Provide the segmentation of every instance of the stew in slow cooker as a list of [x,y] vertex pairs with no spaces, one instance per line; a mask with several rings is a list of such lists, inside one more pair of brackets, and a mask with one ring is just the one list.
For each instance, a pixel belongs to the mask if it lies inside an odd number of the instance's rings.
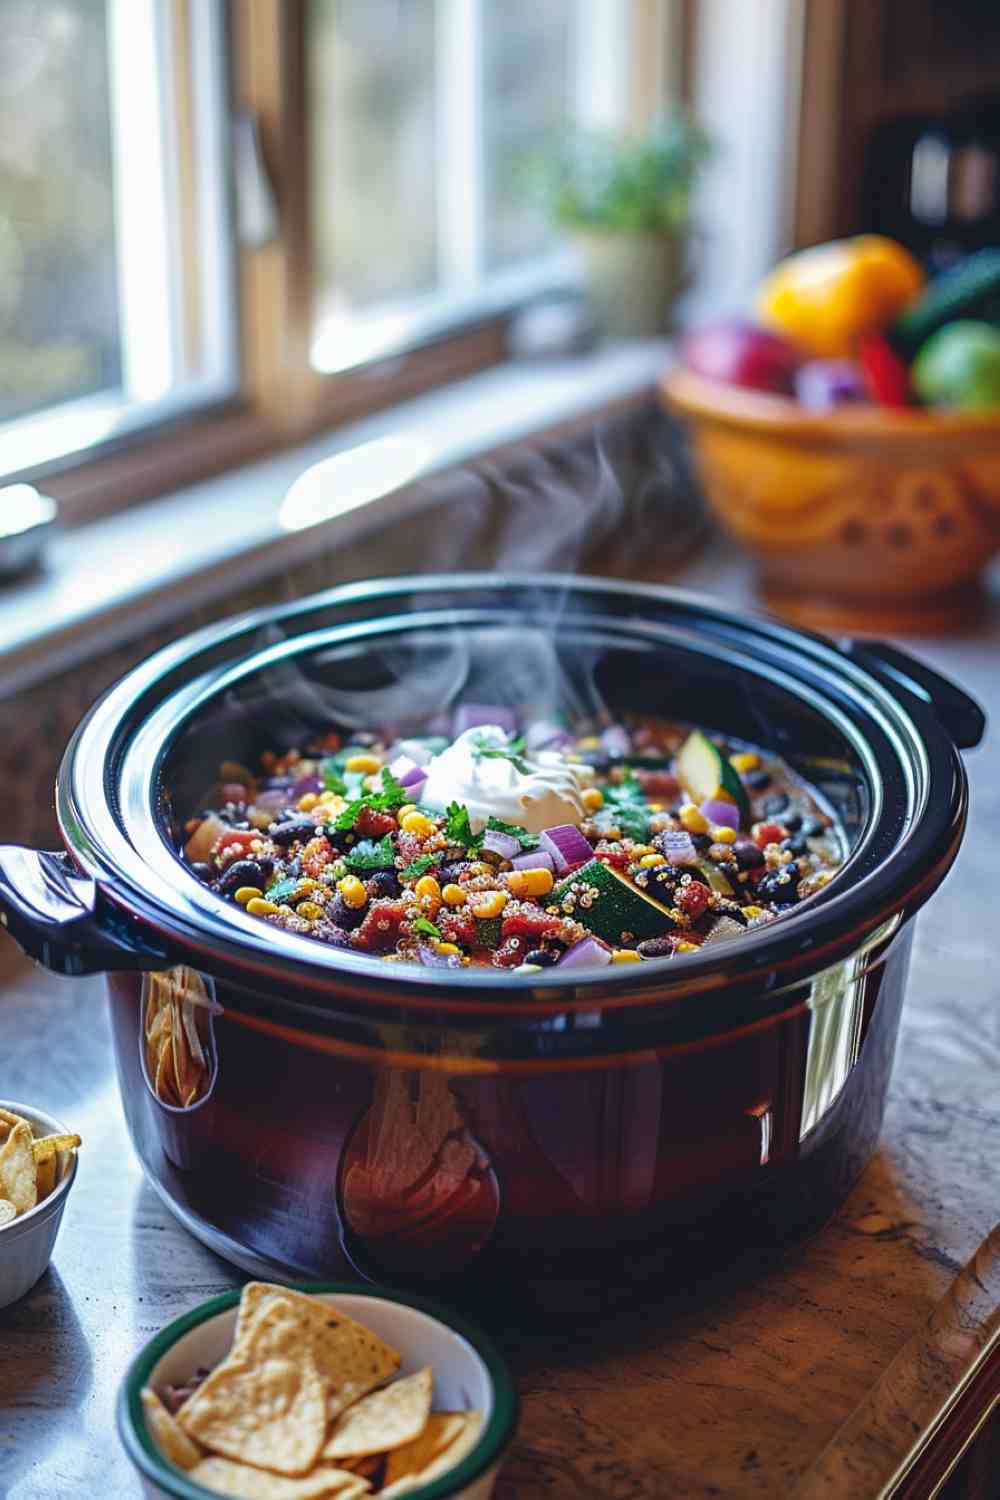
[[842,834],[815,794],[780,758],[762,749],[726,743],[695,728],[650,718],[567,729],[556,723],[534,722],[522,732],[512,711],[495,706],[464,705],[452,717],[450,735],[395,739],[375,733],[327,734],[319,744],[263,755],[258,769],[225,762],[200,814],[184,825],[182,855],[200,881],[265,924],[386,960],[437,966],[485,965],[531,975],[545,968],[629,963],[682,954],[778,920],[832,879],[844,859]]

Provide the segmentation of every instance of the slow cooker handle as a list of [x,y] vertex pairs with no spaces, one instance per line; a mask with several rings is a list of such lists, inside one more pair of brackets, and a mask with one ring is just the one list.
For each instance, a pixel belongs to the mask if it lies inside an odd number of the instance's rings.
[[80,872],[67,853],[37,851],[15,846],[0,846],[0,922],[27,955],[54,972],[68,976],[112,971],[161,969],[171,966],[168,954],[149,940],[146,935],[100,896],[94,880]]
[[986,728],[985,714],[976,702],[959,687],[920,662],[906,652],[887,642],[873,639],[858,640],[848,639],[841,643],[843,650],[867,669],[884,678],[888,677],[894,687],[900,687],[930,706],[959,749],[972,749],[980,743]]

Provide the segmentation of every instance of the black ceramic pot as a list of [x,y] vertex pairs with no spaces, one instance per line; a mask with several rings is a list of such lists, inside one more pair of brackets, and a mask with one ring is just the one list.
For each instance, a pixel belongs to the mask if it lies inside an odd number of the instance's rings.
[[[954,862],[966,820],[967,788],[959,751],[979,742],[984,717],[965,695],[900,652],[877,643],[839,645],[672,590],[584,579],[457,576],[364,583],[218,625],[179,641],[133,671],[87,715],[65,754],[56,794],[66,853],[0,850],[0,908],[11,933],[30,954],[63,973],[107,971],[122,1098],[131,1136],[152,1184],[195,1235],[252,1271],[321,1276],[354,1269],[401,1280],[480,1284],[619,1262],[628,1250],[655,1258],[695,1246],[783,1240],[817,1226],[833,1211],[869,1158],[880,1130],[916,914]],[[779,924],[697,953],[638,965],[521,976],[478,968],[429,970],[342,952],[268,927],[212,894],[176,858],[176,821],[223,758],[247,761],[352,715],[356,725],[437,712],[450,700],[498,701],[501,695],[538,710],[554,696],[658,713],[773,747],[818,788],[840,816],[852,851],[841,876]],[[150,1064],[163,1025],[184,1031],[171,1092]]]

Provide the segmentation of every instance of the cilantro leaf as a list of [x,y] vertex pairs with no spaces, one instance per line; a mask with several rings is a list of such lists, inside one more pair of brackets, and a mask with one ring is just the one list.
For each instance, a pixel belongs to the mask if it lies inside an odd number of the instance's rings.
[[436,855],[427,854],[419,856],[402,870],[400,874],[403,879],[415,879],[427,872],[436,863]]
[[467,848],[477,846],[476,836],[472,833],[468,810],[463,804],[453,801],[446,809],[446,823],[444,831],[450,842],[460,844]]
[[332,826],[335,831],[345,831],[353,829],[357,818],[361,811],[367,804],[367,798],[351,800],[335,819]]
[[433,922],[422,916],[418,916],[410,922],[411,930],[415,933],[437,939],[441,939],[441,934],[440,930]]
[[353,869],[379,869],[392,868],[394,864],[395,854],[391,836],[387,834],[379,841],[369,839],[362,840],[343,856],[346,864]]
[[387,766],[381,772],[380,790],[369,794],[365,799],[372,808],[379,811],[390,812],[403,805],[409,800],[409,794]]
[[604,788],[605,805],[595,819],[600,828],[618,827],[624,835],[642,842],[648,836],[650,815],[648,804],[638,779],[631,768],[626,768],[624,779],[618,786],[611,785]]
[[299,883],[299,877],[287,877],[275,883],[266,890],[266,898],[271,901],[281,902],[296,889]]
[[341,795],[346,794],[347,787],[333,758],[329,758],[321,762],[319,773],[322,779],[325,790]]
[[494,816],[490,816],[487,825],[488,829],[505,833],[517,839],[520,843],[523,849],[534,849],[539,845],[540,839],[538,835],[530,832],[522,826],[508,823]]
[[510,739],[504,747],[489,745],[481,740],[473,744],[473,756],[475,760],[488,759],[501,759],[509,761],[521,774],[530,774],[531,768],[523,758],[525,747],[525,741],[523,736]]

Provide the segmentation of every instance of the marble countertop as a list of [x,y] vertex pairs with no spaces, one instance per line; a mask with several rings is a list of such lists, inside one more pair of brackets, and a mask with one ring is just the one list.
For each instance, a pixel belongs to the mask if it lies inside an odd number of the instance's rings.
[[[497,1489],[499,1500],[642,1500],[672,1496],[772,1496],[786,1491],[814,1459],[1000,1217],[1000,974],[996,938],[997,840],[1000,835],[1000,751],[993,727],[983,747],[968,757],[973,806],[969,834],[954,871],[919,920],[903,1029],[882,1143],[875,1160],[836,1219],[809,1245],[750,1280],[737,1270],[700,1285],[667,1285],[654,1305],[639,1303],[585,1329],[507,1335],[505,1342],[523,1402],[520,1432]],[[84,1136],[78,1175],[51,1270],[21,1303],[0,1314],[0,1494],[8,1500],[49,1500],[138,1495],[139,1487],[113,1429],[115,1396],[124,1369],[141,1344],[172,1317],[243,1278],[178,1227],[144,1180],[128,1143],[117,1093],[100,979],[60,980],[34,969],[7,944],[0,945],[0,1094],[47,1108]],[[907,644],[1000,714],[1000,597],[985,622],[964,639]],[[743,598],[748,584],[740,561],[717,546],[687,565],[675,581]]]

